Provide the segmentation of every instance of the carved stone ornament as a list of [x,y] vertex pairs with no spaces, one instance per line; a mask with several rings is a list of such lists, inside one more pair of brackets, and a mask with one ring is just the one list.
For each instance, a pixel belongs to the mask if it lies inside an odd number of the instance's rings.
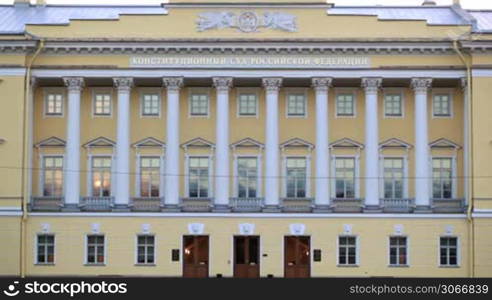
[[312,86],[316,91],[323,92],[327,92],[328,90],[332,85],[333,78],[329,77],[324,78],[320,77],[318,78],[312,78]]
[[377,92],[381,86],[382,82],[382,78],[362,78],[362,86],[365,90],[366,93],[377,93]]
[[115,87],[120,91],[130,91],[130,90],[133,85],[133,78],[121,77],[119,78],[113,78],[114,84]]
[[278,91],[282,84],[282,78],[263,78],[262,81],[262,83],[267,92],[272,92],[278,92]]
[[411,86],[417,94],[418,93],[426,93],[428,89],[432,86],[432,79],[430,78],[413,78],[411,81]]
[[246,223],[241,223],[243,224],[239,224],[239,231],[241,235],[250,235],[254,234],[255,226],[254,224]]
[[200,223],[192,223],[188,224],[188,230],[190,234],[192,234],[196,235],[203,234],[204,230],[204,224]]
[[84,79],[81,77],[64,77],[63,80],[65,85],[68,89],[70,91],[78,91],[80,92],[84,85]]
[[235,28],[242,32],[248,33],[253,32],[258,32],[258,28],[264,28],[289,32],[297,32],[297,27],[296,16],[281,12],[264,12],[261,16],[254,12],[248,11],[238,13],[224,11],[220,12],[203,12],[199,14],[196,23],[197,27],[197,31],[202,32],[208,30],[214,29]]
[[290,224],[289,228],[290,230],[290,234],[295,235],[304,235],[306,227],[305,224],[296,223],[294,224]]
[[163,80],[163,84],[168,90],[169,91],[178,92],[179,90],[183,85],[183,78],[181,77],[166,77],[161,80]]
[[91,232],[94,234],[99,234],[100,232],[100,224],[98,223],[92,223],[91,226]]
[[214,77],[213,80],[213,84],[217,91],[222,92],[228,92],[229,90],[232,86],[233,82],[233,78],[229,77]]

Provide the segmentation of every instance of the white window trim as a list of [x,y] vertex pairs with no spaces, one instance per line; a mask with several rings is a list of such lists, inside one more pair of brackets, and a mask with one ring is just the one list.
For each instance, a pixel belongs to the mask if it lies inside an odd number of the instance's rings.
[[159,186],[159,197],[164,197],[165,193],[164,193],[163,189],[165,185],[165,168],[163,165],[165,161],[165,159],[164,155],[160,154],[152,155],[154,154],[145,154],[143,155],[137,152],[136,157],[136,168],[135,177],[136,175],[135,182],[135,197],[142,197],[141,194],[141,158],[159,158],[160,165],[159,169],[159,179],[160,177]]
[[[459,236],[455,235],[449,235],[441,234],[443,235],[439,235],[437,245],[437,261],[438,267],[443,268],[460,268],[461,266],[461,239]],[[441,246],[440,239],[442,238],[456,238],[457,240],[457,264],[455,265],[442,265],[440,261],[440,252]]]
[[[43,119],[46,118],[64,118],[65,116],[67,94],[65,89],[57,87],[45,87],[47,88],[43,88]],[[47,106],[48,96],[52,94],[61,95],[62,97],[62,111],[61,115],[51,115],[47,113]]]
[[[213,191],[214,183],[213,179],[214,173],[213,175],[214,165],[213,154],[199,155],[200,154],[194,155],[186,154],[185,157],[185,190],[185,194],[187,198],[190,198],[189,189],[189,162],[190,158],[208,158],[209,162],[209,173],[208,180],[209,178],[208,196],[205,198],[213,198],[214,196],[214,189]],[[200,200],[200,197],[196,198]]]
[[[114,90],[113,88],[105,87],[95,87],[97,88],[92,88],[91,93],[91,99],[92,97],[91,104],[91,114],[92,118],[111,118],[113,117],[114,105]],[[99,115],[95,114],[95,109],[96,95],[98,95],[99,94],[109,94],[110,96],[110,114],[108,115]]]
[[337,198],[336,197],[336,176],[335,178],[336,170],[336,159],[341,158],[353,158],[355,163],[355,182],[354,180],[355,185],[354,198],[359,200],[360,196],[360,155],[358,154],[356,155],[331,155],[330,167],[331,169],[331,181],[330,185],[331,189],[330,194],[331,192],[331,198],[339,199]]
[[39,161],[38,163],[40,172],[38,180],[38,194],[39,196],[43,196],[44,184],[44,170],[45,172],[44,163],[44,159],[47,157],[61,157],[62,159],[62,174],[63,178],[62,187],[62,197],[64,197],[65,193],[66,176],[65,165],[65,154],[40,154],[39,157]]
[[[86,233],[84,239],[85,239],[84,244],[84,266],[106,266],[108,260],[107,257],[108,250],[107,249],[108,242],[108,238],[106,234],[102,233]],[[104,245],[103,243],[104,251],[104,262],[102,263],[89,263],[87,257],[88,259],[88,237],[90,236],[103,236],[104,238]]]
[[457,184],[458,186],[457,171],[457,161],[456,154],[454,155],[444,155],[430,156],[430,163],[429,161],[430,167],[430,184],[429,182],[430,190],[430,194],[432,199],[433,197],[433,175],[432,177],[433,169],[433,160],[434,158],[438,159],[443,158],[447,159],[451,159],[452,177],[452,195],[451,199],[456,199],[458,194],[458,189]]
[[[453,108],[454,102],[454,89],[450,88],[433,88],[431,94],[431,105],[432,119],[450,119],[454,118],[454,106]],[[448,95],[449,97],[449,101],[450,115],[448,116],[436,116],[434,110],[434,96],[437,95]]]
[[[260,111],[259,104],[259,97],[260,93],[258,88],[248,88],[242,87],[244,88],[236,88],[236,117],[239,118],[259,118],[259,109]],[[243,94],[247,94],[247,93],[256,95],[256,110],[255,115],[241,115],[240,112],[240,95]]]
[[[156,257],[157,251],[157,247],[158,243],[157,240],[157,236],[153,233],[146,233],[148,234],[142,233],[137,233],[135,236],[135,254],[134,256],[135,266],[156,266],[157,264],[157,255]],[[153,244],[154,249],[153,253],[154,261],[153,263],[139,263],[138,260],[138,237],[140,237],[141,236],[150,236],[154,237],[154,246]]]
[[403,182],[403,198],[409,198],[409,191],[408,184],[409,186],[408,165],[408,155],[380,155],[379,168],[379,175],[380,179],[379,181],[380,195],[380,199],[384,199],[384,159],[389,158],[399,158],[403,160],[403,177],[404,175]]
[[[211,93],[210,88],[204,87],[191,87],[187,89],[188,95],[188,118],[210,118],[211,100]],[[205,115],[193,115],[192,112],[192,95],[195,94],[206,94],[208,99],[207,110],[207,114]]]
[[[360,239],[359,235],[353,234],[338,234],[336,240],[336,252],[337,250],[336,257],[336,261],[335,263],[336,267],[359,267],[360,265]],[[355,237],[356,241],[356,264],[341,264],[339,263],[340,249],[340,237]]]
[[[139,88],[139,112],[140,118],[148,118],[153,119],[151,118],[159,119],[161,118],[163,106],[162,103],[162,89],[158,88]],[[158,103],[159,107],[158,111],[158,115],[145,115],[144,112],[144,95],[148,95],[149,94],[156,94],[158,97]]]
[[[392,267],[390,268],[397,267],[395,268],[402,267],[410,267],[410,240],[409,236],[405,235],[402,235],[392,234],[388,236],[387,243],[387,257],[388,267]],[[391,246],[390,239],[392,238],[406,238],[406,264],[391,264],[391,257],[390,252]]]
[[93,197],[92,194],[93,190],[92,187],[92,176],[93,172],[92,165],[92,159],[96,157],[109,157],[111,160],[111,180],[110,197],[114,196],[115,182],[115,155],[111,154],[89,154],[88,157],[88,163],[87,170],[90,170],[87,173],[87,197]]
[[287,160],[290,158],[302,158],[306,160],[306,195],[305,197],[306,199],[311,197],[311,162],[311,155],[309,154],[307,155],[282,155],[282,170],[283,174],[282,179],[282,197],[286,198],[287,196]]
[[262,158],[260,154],[250,154],[252,155],[244,154],[234,154],[234,158],[233,179],[233,193],[234,197],[238,198],[238,159],[241,158],[256,158],[257,162],[257,185],[256,198],[260,198],[262,197],[261,188],[262,187],[261,182],[262,177],[261,174],[261,168]]
[[[298,118],[304,119],[308,118],[308,104],[309,102],[308,97],[307,88],[284,88],[285,92],[285,118],[287,118],[300,119]],[[289,110],[288,112],[289,104],[289,96],[293,94],[297,95],[301,93],[304,97],[304,106],[305,110],[303,115],[289,115]]]
[[[37,233],[36,233],[34,237],[35,241],[34,249],[34,260],[33,260],[35,265],[47,266],[51,266],[56,264],[56,260],[57,256],[56,251],[57,251],[57,247],[56,245],[57,239],[55,234],[51,232],[43,233],[39,232]],[[54,240],[53,246],[54,248],[53,256],[54,255],[52,263],[39,262],[38,259],[38,237],[44,235],[49,235],[53,236]]]
[[[353,119],[357,117],[357,107],[358,93],[358,89],[356,88],[335,88],[334,106],[335,119],[342,118],[349,119]],[[353,103],[354,113],[352,116],[344,115],[339,115],[338,112],[338,104],[337,106],[338,96],[341,94],[352,94],[353,96]]]
[[[404,89],[400,88],[387,88],[383,89],[383,119],[403,119],[405,116],[405,96]],[[390,94],[399,94],[401,98],[401,116],[395,116],[387,115],[386,108],[386,96]]]

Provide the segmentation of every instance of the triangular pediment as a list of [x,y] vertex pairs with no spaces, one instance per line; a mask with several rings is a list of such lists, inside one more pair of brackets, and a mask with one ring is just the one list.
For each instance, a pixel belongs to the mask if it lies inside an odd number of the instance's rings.
[[363,149],[364,147],[364,145],[358,142],[348,138],[344,138],[334,142],[331,144],[330,145],[331,148],[356,148]]
[[246,139],[242,139],[232,144],[231,145],[232,148],[243,147],[252,148],[256,147],[258,148],[262,148],[265,146],[261,143],[251,138],[244,138]]
[[447,139],[443,138],[441,138],[430,143],[429,146],[431,148],[447,148],[460,149],[461,147],[461,146]]
[[35,143],[35,147],[65,147],[66,143],[65,141],[57,137],[53,136],[52,137],[45,139],[36,144]]
[[379,144],[380,148],[403,148],[408,149],[412,148],[412,145],[401,140],[396,138],[391,138]]
[[190,148],[194,147],[199,148],[209,148],[207,147],[213,148],[214,146],[214,144],[213,143],[202,138],[195,138],[193,139],[188,141],[182,144],[181,147],[186,148]]
[[314,148],[314,145],[302,139],[298,138],[292,138],[294,139],[290,139],[285,142],[281,144],[280,143],[280,148],[290,148],[288,147],[300,148],[305,147],[310,149]]
[[87,148],[98,147],[102,148],[103,147],[111,147],[115,146],[116,143],[113,141],[107,138],[103,137],[99,137],[97,138],[92,140],[83,145],[83,147]]
[[141,140],[133,144],[132,146],[136,148],[148,148],[161,147],[165,147],[165,143],[159,140],[152,137],[148,137],[146,138]]

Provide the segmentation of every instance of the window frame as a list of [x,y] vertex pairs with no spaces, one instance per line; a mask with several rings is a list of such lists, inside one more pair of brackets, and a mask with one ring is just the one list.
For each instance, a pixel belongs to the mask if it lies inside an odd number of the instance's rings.
[[[357,118],[357,106],[358,90],[355,88],[335,88],[334,101],[334,106],[335,119],[340,118]],[[353,114],[351,115],[339,114],[338,109],[338,96],[342,94],[351,94],[353,98]]]
[[40,174],[39,175],[39,186],[38,191],[39,189],[39,195],[45,197],[44,195],[45,173],[45,167],[44,161],[45,163],[45,158],[50,157],[58,157],[62,159],[62,169],[61,167],[62,175],[62,192],[60,196],[45,196],[48,197],[64,197],[65,193],[65,172],[64,168],[65,162],[65,155],[63,154],[58,154],[52,153],[54,154],[42,154],[38,157],[40,158],[39,163]]
[[[360,239],[358,235],[354,234],[339,234],[338,236],[337,234],[336,252],[337,250],[336,257],[336,262],[335,262],[337,267],[359,267],[360,265]],[[341,237],[346,237],[355,238],[355,255],[356,253],[355,261],[356,259],[355,264],[351,264],[345,263],[347,264],[341,264],[340,261],[340,238],[343,238]]]
[[[210,118],[211,102],[211,95],[210,88],[188,88],[187,93],[188,91],[188,118]],[[196,94],[203,94],[207,96],[207,110],[206,114],[202,114],[198,115],[192,113],[192,96]]]
[[[156,248],[158,244],[156,235],[151,233],[137,233],[135,237],[135,266],[156,266],[157,264],[157,258],[156,256],[157,252]],[[153,237],[154,239],[153,248],[153,252],[154,262],[152,263],[144,262],[146,263],[139,263],[138,260],[138,255],[139,255],[138,251],[139,245],[140,245],[138,241],[139,237]],[[145,260],[147,260],[147,254],[145,251]],[[146,250],[148,246],[145,246]]]
[[[185,181],[185,188],[186,196],[187,198],[200,199],[206,199],[213,198],[213,180],[212,182],[213,176],[212,172],[213,168],[213,159],[211,155],[200,155],[196,154],[198,155],[187,155],[187,156],[185,160],[186,176]],[[191,180],[190,171],[190,160],[193,158],[200,158],[207,159],[208,161],[208,174],[207,179],[208,177],[207,197],[191,197],[190,194],[190,178]]]
[[[332,155],[330,165],[332,177],[331,188],[331,193],[332,199],[359,199],[360,195],[360,167],[359,163],[360,155]],[[354,198],[340,198],[336,197],[336,159],[354,159]]]
[[[458,191],[457,188],[457,183],[458,185],[457,178],[457,165],[456,156],[454,155],[442,155],[432,156],[431,154],[429,163],[430,165],[430,176],[431,180],[430,185],[430,194],[432,199],[456,199]],[[434,182],[433,171],[434,173],[433,163],[434,159],[447,159],[451,160],[451,198],[434,198],[433,187]],[[442,186],[442,181],[441,183],[441,188]],[[442,191],[441,189],[441,193],[442,195]]]
[[[405,116],[405,94],[403,89],[397,88],[387,88],[383,90],[383,118],[386,119],[403,119]],[[387,114],[386,107],[386,96],[389,95],[394,95],[396,94],[400,95],[401,115],[391,115]]]
[[[113,117],[114,105],[114,92],[113,88],[93,88],[91,98],[92,96],[91,107],[91,112],[92,118],[111,118]],[[97,95],[109,95],[110,97],[109,114],[96,114],[96,99]]]
[[[439,235],[438,239],[437,248],[437,262],[439,267],[442,268],[460,268],[461,266],[461,240],[459,236],[455,235]],[[441,255],[441,238],[455,238],[456,240],[456,265],[443,265],[442,266],[440,257]],[[448,260],[449,262],[449,257]]]
[[111,186],[110,189],[110,196],[108,196],[107,197],[111,197],[114,196],[114,172],[115,164],[114,155],[112,154],[90,154],[88,157],[88,162],[87,160],[88,168],[89,172],[87,172],[87,193],[88,197],[106,197],[107,196],[103,196],[93,196],[93,185],[92,180],[94,171],[92,166],[92,162],[94,158],[108,158],[111,160],[111,164],[110,173],[111,174],[110,181]]
[[[432,89],[431,98],[431,105],[432,119],[450,119],[454,118],[454,111],[453,107],[454,101],[454,89],[448,88],[434,88]],[[449,115],[436,115],[434,108],[434,104],[435,96],[439,96],[437,95],[447,95],[449,98]]]
[[136,197],[145,198],[157,198],[155,197],[148,197],[142,196],[141,181],[142,183],[142,159],[146,158],[159,159],[159,197],[163,197],[164,193],[165,181],[164,183],[165,175],[164,176],[165,170],[164,166],[165,160],[163,155],[156,155],[148,154],[150,155],[145,154],[145,155],[138,154],[136,157],[136,167],[137,173],[135,178],[136,180],[136,187],[135,191]]
[[[306,88],[285,88],[285,117],[288,118],[308,118],[308,93]],[[304,113],[302,114],[290,114],[289,111],[289,99],[291,95],[302,95],[304,98]]]
[[[52,266],[56,264],[56,256],[57,258],[56,251],[56,236],[55,234],[50,232],[45,232],[47,233],[37,233],[35,234],[34,257],[34,264],[37,265],[48,266]],[[53,262],[39,262],[38,258],[39,236],[52,236],[53,238]]]
[[[283,197],[288,198],[296,198],[303,199],[310,198],[311,195],[310,190],[311,187],[310,182],[311,175],[310,156],[308,155],[285,155],[283,158],[283,178],[284,178],[282,187],[283,191]],[[305,196],[303,197],[289,197],[287,196],[288,192],[288,179],[287,170],[288,168],[287,163],[289,159],[304,159],[306,164],[305,169],[306,173],[305,180]],[[297,192],[297,187],[296,190]]]
[[[85,241],[84,262],[84,266],[106,266],[107,261],[107,243],[108,245],[107,236],[103,233],[89,233],[84,236]],[[103,255],[104,261],[101,263],[98,262],[92,263],[88,261],[89,249],[88,250],[89,244],[89,237],[91,236],[102,236],[104,241],[103,244]],[[97,255],[97,250],[95,252]]]
[[[398,235],[394,234],[388,236],[388,246],[387,250],[388,258],[388,267],[410,267],[410,238],[406,235]],[[406,252],[406,264],[398,264],[400,263],[395,264],[391,264],[391,238],[405,238],[406,240],[406,246],[405,244]]]
[[[140,118],[161,118],[163,108],[162,101],[162,90],[157,88],[140,88],[139,91],[139,106]],[[158,113],[157,115],[151,114],[152,115],[146,114],[145,115],[144,103],[145,103],[144,99],[146,95],[157,95],[158,97]]]
[[[65,111],[66,101],[67,95],[65,90],[61,88],[51,87],[47,88],[43,88],[43,118],[64,118],[65,116]],[[61,113],[59,114],[52,114],[48,113],[48,97],[51,95],[61,95],[62,99],[61,100]]]
[[402,199],[408,198],[409,192],[408,184],[409,186],[408,177],[408,157],[405,155],[380,155],[380,176],[381,180],[380,185],[380,199],[395,199],[393,198],[385,198],[385,179],[384,175],[385,171],[384,162],[387,159],[401,159],[402,161],[403,176],[402,179],[403,184]]
[[[239,198],[239,160],[247,158],[256,160],[256,174],[257,172],[256,181],[256,197],[253,198],[260,198],[261,194],[260,190],[261,186],[260,179],[261,181],[261,168],[260,163],[261,165],[261,159],[260,155],[249,155],[243,154],[245,155],[235,155],[234,162],[234,183],[233,181],[234,187],[234,194],[233,192],[234,197]],[[243,199],[247,199],[252,197],[246,197],[244,198],[240,198]],[[249,187],[248,190],[248,195],[249,193]]]
[[[237,88],[236,91],[236,117],[239,118],[258,118],[259,116],[259,96],[260,94],[257,88]],[[240,96],[243,94],[254,94],[256,98],[256,107],[255,114],[247,115],[241,114],[240,109]]]

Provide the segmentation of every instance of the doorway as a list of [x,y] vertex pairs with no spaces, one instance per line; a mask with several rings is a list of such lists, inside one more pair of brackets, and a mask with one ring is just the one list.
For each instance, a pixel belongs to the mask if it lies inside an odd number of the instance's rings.
[[260,240],[259,236],[234,236],[234,277],[241,278],[258,278],[260,274],[260,253]]
[[188,278],[204,278],[208,277],[209,253],[209,236],[183,236],[183,277]]
[[306,278],[310,277],[310,263],[311,257],[310,241],[310,237],[306,236],[284,236],[284,276],[287,278]]

